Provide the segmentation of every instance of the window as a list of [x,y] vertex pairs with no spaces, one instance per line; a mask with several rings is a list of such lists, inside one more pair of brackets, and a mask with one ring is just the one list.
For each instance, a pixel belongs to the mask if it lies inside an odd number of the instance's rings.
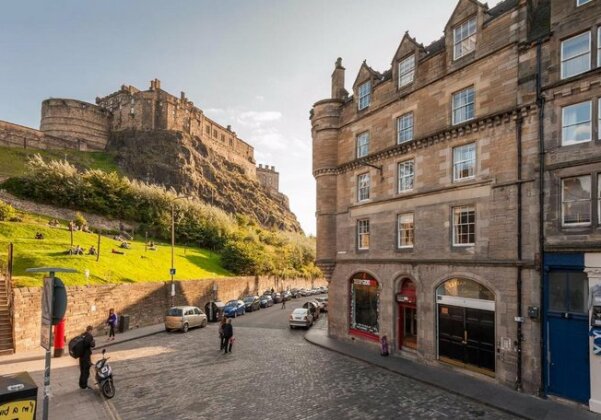
[[562,179],[562,226],[575,226],[590,225],[591,221],[591,176],[583,176]]
[[360,134],[356,137],[356,154],[357,158],[360,158],[368,155],[369,149],[369,132],[365,132]]
[[210,135],[211,131],[211,130],[210,126],[206,126],[206,134]]
[[475,17],[454,28],[454,61],[475,50],[476,38],[476,19]]
[[588,101],[568,106],[562,108],[562,145],[568,145],[591,141],[591,101]]
[[598,188],[597,197],[597,216],[598,220],[597,223],[601,225],[601,220],[598,219],[601,217],[601,174],[599,174],[597,180],[597,190]]
[[213,130],[213,137],[217,138],[217,131],[215,130]]
[[415,68],[415,55],[411,55],[400,62],[398,66],[399,76],[399,87],[404,86],[413,82],[414,78]]
[[453,246],[473,246],[475,243],[475,208],[471,206],[453,207]]
[[413,113],[409,113],[401,116],[397,119],[397,144],[400,144],[409,141],[413,139]]
[[580,6],[581,6],[590,2],[592,0],[576,0],[577,7]]
[[591,45],[590,32],[586,32],[566,40],[561,43],[561,77],[562,79],[574,76],[580,74],[589,70],[591,63]]
[[398,248],[413,248],[414,240],[414,217],[413,213],[409,213],[405,214],[398,215]]
[[474,118],[474,97],[475,95],[473,87],[470,87],[454,94],[453,95],[453,101],[452,106],[453,110],[452,119],[452,123],[455,125],[469,120]]
[[359,250],[364,250],[369,249],[370,236],[369,227],[369,219],[363,219],[357,221],[357,246]]
[[465,145],[453,148],[453,180],[456,181],[472,178],[475,176],[476,157],[476,147],[475,143]]
[[373,277],[366,273],[357,273],[351,280],[350,324],[350,328],[354,330],[371,335],[377,335],[379,330],[378,323],[379,290],[378,283]]
[[363,201],[369,199],[370,195],[370,178],[369,173],[365,173],[358,176],[357,184],[358,186],[358,201]]
[[588,275],[584,272],[556,271],[550,271],[549,276],[549,311],[563,313],[561,314],[569,313],[588,314],[588,293],[589,289],[588,280]]
[[408,160],[398,164],[398,192],[403,192],[412,190],[414,185],[414,160]]
[[598,28],[597,45],[597,66],[600,67],[601,67],[601,27]]
[[371,98],[371,81],[367,81],[359,86],[359,94],[358,109],[361,110],[366,108],[369,106]]

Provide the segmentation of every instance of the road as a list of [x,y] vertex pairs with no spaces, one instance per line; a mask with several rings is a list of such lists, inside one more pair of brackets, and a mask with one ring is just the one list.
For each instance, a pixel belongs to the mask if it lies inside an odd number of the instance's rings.
[[[111,401],[122,419],[230,419],[249,418],[272,419],[389,419],[394,417],[455,419],[462,418],[508,419],[513,417],[475,402],[370,365],[315,346],[305,341],[303,330],[289,330],[287,318],[293,309],[301,306],[305,299],[288,301],[285,311],[278,305],[233,319],[235,342],[232,355],[220,353],[217,326],[213,324],[187,333],[164,333],[110,347],[118,395]],[[312,328],[321,328],[319,323]]]

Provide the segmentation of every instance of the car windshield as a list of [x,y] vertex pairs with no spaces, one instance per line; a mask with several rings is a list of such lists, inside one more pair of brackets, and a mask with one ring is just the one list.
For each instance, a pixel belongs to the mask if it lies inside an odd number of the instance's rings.
[[181,308],[170,308],[167,312],[167,316],[182,316],[183,312]]
[[233,300],[229,301],[228,301],[225,306],[236,306],[238,302],[239,301]]
[[244,302],[247,303],[251,303],[255,300],[254,299],[253,297],[248,297],[244,299]]
[[307,312],[307,310],[306,309],[298,308],[293,311],[293,314],[302,314]]

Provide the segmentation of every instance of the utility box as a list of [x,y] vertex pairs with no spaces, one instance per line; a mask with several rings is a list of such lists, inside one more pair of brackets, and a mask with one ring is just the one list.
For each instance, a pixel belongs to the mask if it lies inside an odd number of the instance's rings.
[[38,387],[27,372],[22,372],[14,374],[0,376],[0,420],[10,420],[14,419],[25,420],[35,420],[36,416],[37,400],[37,395]]
[[130,319],[130,315],[120,315],[119,320],[119,332],[121,333],[125,332],[129,330]]

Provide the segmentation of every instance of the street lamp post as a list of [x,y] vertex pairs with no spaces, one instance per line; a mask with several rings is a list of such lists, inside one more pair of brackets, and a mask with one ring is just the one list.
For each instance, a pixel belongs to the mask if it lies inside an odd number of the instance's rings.
[[171,293],[170,291],[171,299],[171,306],[175,306],[175,289],[174,278],[176,271],[174,264],[174,256],[175,234],[175,201],[182,199],[187,199],[189,196],[178,196],[171,201],[171,267],[170,271],[171,281]]

